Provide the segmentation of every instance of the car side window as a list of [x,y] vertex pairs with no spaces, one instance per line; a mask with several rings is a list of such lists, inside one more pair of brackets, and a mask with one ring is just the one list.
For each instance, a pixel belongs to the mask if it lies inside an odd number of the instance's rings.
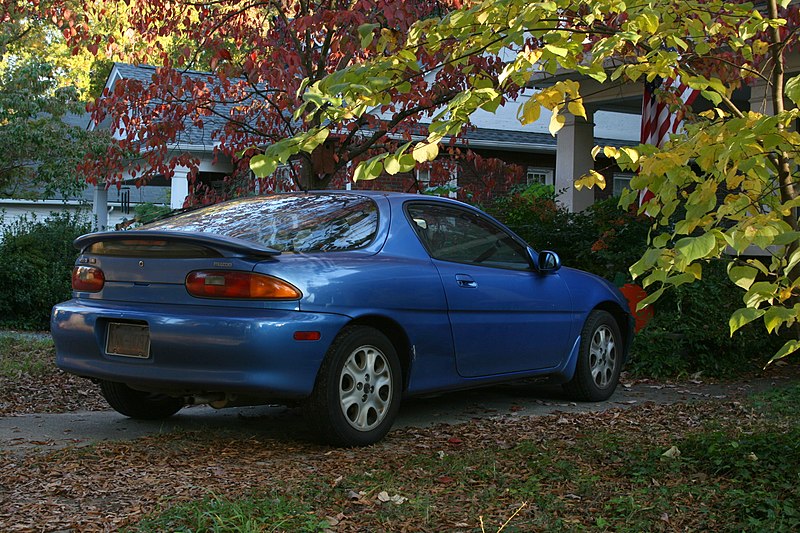
[[476,213],[455,207],[420,203],[407,206],[407,213],[412,225],[431,257],[439,260],[518,270],[529,269],[530,265],[526,249],[501,228],[489,220]]

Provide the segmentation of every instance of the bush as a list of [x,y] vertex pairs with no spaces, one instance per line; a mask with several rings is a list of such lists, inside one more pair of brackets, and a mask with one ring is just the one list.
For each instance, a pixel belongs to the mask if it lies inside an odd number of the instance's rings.
[[591,272],[621,284],[631,279],[627,268],[642,256],[646,248],[646,240],[650,224],[648,218],[621,210],[617,205],[618,199],[612,198],[598,202],[584,212],[571,213],[557,203],[552,189],[536,184],[528,188],[497,199],[486,209],[524,239],[536,250],[552,250],[558,253],[564,265],[577,268]]
[[0,244],[0,254],[4,261],[4,268],[0,270],[0,326],[24,329],[48,329],[50,312],[53,305],[70,297],[71,291],[71,271],[78,253],[71,242],[77,237],[92,230],[91,225],[84,214],[65,213],[53,213],[43,221],[38,221],[35,216],[30,218],[24,217],[3,229]]
[[743,292],[727,277],[725,260],[714,260],[703,265],[703,280],[668,290],[656,303],[654,319],[634,338],[628,369],[635,374],[657,377],[684,375],[700,372],[712,377],[725,377],[756,369],[764,365],[770,357],[786,340],[776,335],[769,335],[759,321],[747,325],[739,330],[731,337],[728,322],[732,313],[743,305],[742,300]]

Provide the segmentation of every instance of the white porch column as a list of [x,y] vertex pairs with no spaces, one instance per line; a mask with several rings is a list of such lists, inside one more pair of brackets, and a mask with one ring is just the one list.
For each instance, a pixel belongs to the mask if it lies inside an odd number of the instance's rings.
[[572,212],[582,211],[594,203],[594,190],[584,188],[579,191],[574,187],[574,181],[579,178],[594,166],[594,162],[591,156],[591,151],[594,145],[592,114],[587,110],[588,120],[566,113],[566,123],[557,135],[557,145],[555,179],[555,186],[557,194],[557,201]]
[[93,211],[98,231],[106,231],[108,228],[108,195],[105,183],[103,182],[96,182],[93,193]]
[[170,201],[170,207],[173,209],[178,209],[184,207],[184,202],[189,193],[188,182],[188,169],[181,167],[175,169],[173,177],[171,178]]

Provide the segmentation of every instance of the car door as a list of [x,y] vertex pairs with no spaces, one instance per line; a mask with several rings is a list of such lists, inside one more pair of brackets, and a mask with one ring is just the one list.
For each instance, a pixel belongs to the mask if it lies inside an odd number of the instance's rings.
[[445,291],[459,375],[473,377],[544,369],[558,366],[568,354],[571,322],[571,303],[566,285],[557,272],[539,273],[531,266],[526,247],[500,226],[480,213],[453,205],[420,202],[407,205],[407,215],[429,253],[440,275]]

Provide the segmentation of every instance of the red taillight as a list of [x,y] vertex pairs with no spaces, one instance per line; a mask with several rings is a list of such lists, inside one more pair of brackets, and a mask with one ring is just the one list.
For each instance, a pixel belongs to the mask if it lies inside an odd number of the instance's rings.
[[74,291],[89,292],[98,292],[103,288],[105,280],[103,272],[98,267],[80,266],[73,267],[72,278],[72,287]]
[[185,283],[187,290],[192,296],[208,298],[247,299],[286,300],[300,299],[301,295],[300,291],[289,283],[274,277],[256,273],[233,271],[195,271],[188,275]]

